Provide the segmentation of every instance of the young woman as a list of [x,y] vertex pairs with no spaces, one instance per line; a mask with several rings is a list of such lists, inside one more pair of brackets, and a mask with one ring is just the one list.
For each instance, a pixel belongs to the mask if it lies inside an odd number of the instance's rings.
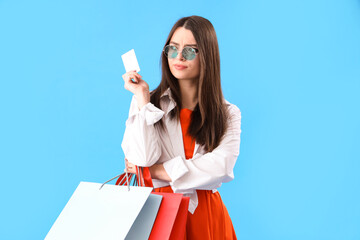
[[197,16],[190,16],[178,20],[171,30],[165,44],[161,58],[162,64],[162,78],[159,86],[150,93],[148,85],[137,72],[129,72],[124,74],[125,88],[134,94],[131,104],[122,146],[126,159],[126,167],[129,172],[135,172],[135,165],[149,167],[155,191],[182,193],[186,196],[190,196],[189,211],[186,229],[186,239],[236,239],[232,222],[217,190],[222,184],[233,179],[233,169],[239,153],[240,143],[240,131],[241,114],[239,109],[225,100],[222,93],[220,77],[220,59],[216,34],[212,25],[207,19]]

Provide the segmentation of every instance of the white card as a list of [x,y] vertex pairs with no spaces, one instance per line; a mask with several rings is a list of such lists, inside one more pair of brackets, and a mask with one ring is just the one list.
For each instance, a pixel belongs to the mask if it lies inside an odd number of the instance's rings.
[[126,72],[127,72],[131,71],[136,70],[137,73],[138,71],[139,73],[140,69],[135,53],[134,49],[131,49],[131,50],[121,56],[125,67]]

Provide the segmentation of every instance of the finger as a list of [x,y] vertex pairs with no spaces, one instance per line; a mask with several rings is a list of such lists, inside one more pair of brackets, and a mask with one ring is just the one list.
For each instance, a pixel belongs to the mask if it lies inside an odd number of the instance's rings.
[[126,73],[122,75],[122,77],[125,82],[130,80],[128,79],[130,78],[134,78],[134,77],[136,74],[136,72],[126,72]]
[[128,82],[131,83],[138,83],[140,78],[140,77],[135,74],[129,74],[128,78]]
[[133,71],[127,73],[132,76],[137,76],[140,80],[142,77],[142,76],[136,72],[131,72]]
[[137,77],[132,77],[134,78],[130,78],[130,81],[133,83],[138,83],[139,81]]
[[128,71],[130,72],[126,72],[125,74],[130,75],[141,75],[137,73],[138,72],[132,71]]

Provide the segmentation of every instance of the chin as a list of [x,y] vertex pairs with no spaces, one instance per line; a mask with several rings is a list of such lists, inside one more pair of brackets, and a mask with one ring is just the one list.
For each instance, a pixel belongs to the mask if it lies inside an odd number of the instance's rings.
[[179,80],[179,81],[184,80],[194,80],[195,78],[191,76],[175,76],[175,78]]
[[197,76],[193,74],[180,73],[176,72],[172,72],[173,76],[177,79],[180,80],[184,80],[195,79],[199,77],[200,76]]

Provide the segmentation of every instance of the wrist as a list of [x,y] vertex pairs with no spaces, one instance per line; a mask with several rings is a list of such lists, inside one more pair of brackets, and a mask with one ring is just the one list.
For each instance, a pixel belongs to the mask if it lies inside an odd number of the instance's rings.
[[139,110],[148,103],[150,102],[150,95],[149,91],[143,91],[136,95],[137,99],[138,105]]
[[166,172],[164,166],[163,168],[163,164],[155,164],[149,168],[150,172],[152,178],[155,179],[171,182],[171,179]]

